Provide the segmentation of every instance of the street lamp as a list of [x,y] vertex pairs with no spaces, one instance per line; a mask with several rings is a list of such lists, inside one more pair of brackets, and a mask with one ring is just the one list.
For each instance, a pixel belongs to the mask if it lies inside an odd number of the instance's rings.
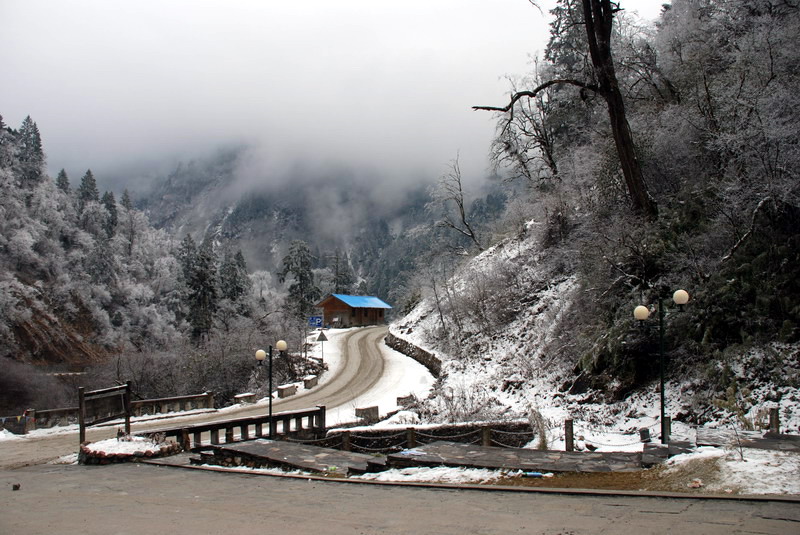
[[[272,419],[273,411],[273,347],[271,344],[268,348],[268,353],[261,349],[256,350],[255,357],[260,367],[267,356],[268,356],[269,393],[269,438],[273,440],[273,423]],[[287,343],[283,340],[278,340],[274,347],[280,352],[287,350]]]
[[[658,297],[659,336],[660,370],[660,399],[661,441],[663,445],[669,443],[670,425],[665,416],[665,375],[664,352],[664,317],[665,313],[664,306],[663,297]],[[680,289],[673,293],[673,302],[681,308],[689,301],[689,295],[687,291]],[[650,309],[642,304],[634,308],[634,318],[638,321],[643,321],[648,319],[650,315]]]

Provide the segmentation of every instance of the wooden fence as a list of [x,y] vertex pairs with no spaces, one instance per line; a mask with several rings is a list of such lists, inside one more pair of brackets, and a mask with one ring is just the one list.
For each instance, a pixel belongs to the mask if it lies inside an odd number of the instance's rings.
[[[30,431],[39,428],[50,428],[56,426],[64,426],[79,423],[79,407],[68,407],[66,408],[46,409],[42,410],[30,409],[20,416],[3,418],[4,425],[0,425],[17,434],[25,434]],[[132,416],[138,416],[174,412],[205,408],[210,409],[214,408],[215,399],[213,391],[200,394],[131,401],[130,403]]]
[[362,428],[357,431],[345,429],[333,431],[324,438],[316,440],[300,440],[304,443],[350,451],[365,453],[389,453],[411,448],[438,441],[443,441],[475,444],[484,446],[521,447],[531,441],[534,437],[529,424],[525,422],[499,422],[491,424],[443,424],[435,427],[427,426],[422,428],[410,427],[403,430],[391,429],[372,429]]

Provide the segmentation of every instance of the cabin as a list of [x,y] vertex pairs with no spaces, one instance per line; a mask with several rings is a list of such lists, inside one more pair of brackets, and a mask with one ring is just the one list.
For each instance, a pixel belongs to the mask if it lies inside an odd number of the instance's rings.
[[371,296],[357,296],[341,294],[331,294],[315,305],[323,311],[323,325],[333,327],[347,327],[385,324],[385,311],[393,308],[377,297]]

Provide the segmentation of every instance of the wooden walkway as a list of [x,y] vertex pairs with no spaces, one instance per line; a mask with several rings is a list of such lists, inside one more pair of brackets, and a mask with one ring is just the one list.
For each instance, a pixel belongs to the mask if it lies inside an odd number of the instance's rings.
[[449,442],[435,442],[430,444],[388,455],[387,460],[389,465],[393,467],[426,466],[445,466],[555,472],[625,472],[642,470],[642,454],[627,452],[578,452],[544,451],[528,449],[491,447]]
[[345,476],[359,473],[380,471],[386,469],[386,457],[325,448],[286,441],[276,441],[264,439],[231,444],[206,447],[201,454],[200,462],[206,464],[216,464],[221,466],[274,467],[297,469],[315,473],[335,474]]
[[738,431],[697,427],[696,444],[700,446],[733,447],[741,446],[742,447],[772,450],[800,452],[800,436],[767,432],[745,431]]
[[[515,448],[488,447],[450,442],[437,442],[385,456],[356,453],[283,441],[256,440],[236,444],[208,446],[190,460],[192,465],[205,464],[231,468],[242,467],[278,467],[286,469],[297,469],[314,473],[344,476],[367,472],[378,472],[386,469],[419,466],[443,466],[549,472],[628,472],[642,470],[642,453],[618,452],[576,452],[544,451]],[[189,454],[179,456],[148,460],[152,464],[187,466]]]

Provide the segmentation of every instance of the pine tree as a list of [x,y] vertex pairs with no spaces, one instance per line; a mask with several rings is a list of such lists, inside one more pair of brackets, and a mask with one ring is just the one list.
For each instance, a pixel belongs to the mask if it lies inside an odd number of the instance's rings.
[[333,257],[333,266],[334,276],[333,280],[334,288],[334,293],[350,293],[355,281],[351,270],[349,264],[347,255],[337,250]]
[[65,170],[62,168],[59,172],[56,179],[56,185],[59,189],[65,193],[70,194],[71,190],[69,179]]
[[44,163],[44,156],[41,138],[37,124],[29,116],[24,119],[19,131],[18,159],[21,166],[21,174],[23,187],[31,187],[43,177]]
[[289,294],[290,308],[301,317],[308,314],[321,294],[320,290],[315,284],[312,269],[313,259],[306,241],[296,240],[290,244],[289,253],[284,257],[281,270],[278,274],[279,280],[282,284],[287,280],[287,276],[291,276],[292,282],[289,287]]
[[187,292],[187,303],[189,307],[188,318],[192,328],[193,337],[197,339],[207,339],[210,333],[217,304],[218,295],[216,282],[217,282],[216,258],[213,248],[212,239],[206,238],[197,250],[193,263],[188,265]]
[[251,284],[247,273],[246,262],[240,250],[233,254],[229,251],[225,252],[220,268],[220,296],[233,302],[237,302],[249,292]]
[[133,204],[128,190],[126,188],[123,192],[123,197],[122,195],[121,203],[124,208],[129,211],[133,209]]
[[102,198],[102,202],[108,213],[108,217],[105,223],[105,228],[106,232],[109,237],[113,236],[118,223],[118,214],[116,202],[113,192],[105,192]]
[[77,191],[78,197],[79,211],[83,211],[87,203],[92,201],[99,202],[99,192],[96,181],[90,168],[82,178],[80,185]]
[[197,255],[197,246],[191,235],[187,234],[183,239],[179,245],[176,257],[181,267],[181,273],[186,284],[191,277],[191,274],[193,270]]

